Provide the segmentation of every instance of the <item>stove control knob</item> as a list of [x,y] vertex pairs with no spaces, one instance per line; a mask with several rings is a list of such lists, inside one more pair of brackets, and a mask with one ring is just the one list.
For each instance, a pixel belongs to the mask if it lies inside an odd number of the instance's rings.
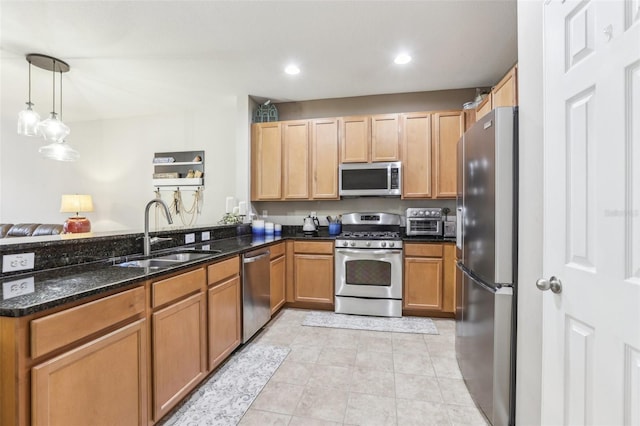
[[370,247],[371,246],[371,242],[369,241],[367,241],[366,244],[367,247]]
[[343,240],[342,245],[346,247],[347,245],[348,247],[348,241],[344,241]]
[[[386,248],[387,243],[383,241],[379,244],[384,248],[385,246]],[[391,242],[390,244],[392,244]]]
[[351,241],[350,244],[351,247],[353,247],[357,244],[353,241]]
[[395,243],[393,242],[389,242],[389,247],[394,247],[395,245]]
[[420,211],[419,214],[421,216],[425,216],[426,211],[425,213],[425,211]]

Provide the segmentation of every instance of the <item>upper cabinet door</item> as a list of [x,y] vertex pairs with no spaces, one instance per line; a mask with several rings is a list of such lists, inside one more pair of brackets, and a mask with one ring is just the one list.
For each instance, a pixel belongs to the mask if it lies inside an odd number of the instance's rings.
[[280,122],[254,124],[252,128],[252,189],[252,200],[278,200],[282,198],[282,148],[281,127]]
[[311,159],[312,165],[311,198],[316,199],[339,199],[338,186],[338,165],[339,161],[338,134],[338,119],[334,118],[332,119],[319,119],[311,121]]
[[282,122],[284,162],[284,199],[309,199],[309,121],[300,121]]
[[457,191],[457,143],[463,133],[463,128],[464,116],[462,111],[450,111],[448,112],[438,112],[433,114],[433,139],[434,171],[434,198],[455,198]]
[[518,104],[517,91],[517,66],[514,66],[492,90],[492,108],[502,107],[503,106],[515,106]]
[[383,115],[376,115],[371,117],[371,162],[398,161],[400,156],[399,141],[399,118],[398,114],[387,114]]
[[366,163],[370,161],[370,141],[371,137],[370,120],[369,116],[357,116],[353,117],[344,117],[340,119],[340,123],[341,163]]
[[427,113],[412,113],[401,116],[402,164],[403,179],[402,198],[430,198],[432,194],[432,145],[431,114]]

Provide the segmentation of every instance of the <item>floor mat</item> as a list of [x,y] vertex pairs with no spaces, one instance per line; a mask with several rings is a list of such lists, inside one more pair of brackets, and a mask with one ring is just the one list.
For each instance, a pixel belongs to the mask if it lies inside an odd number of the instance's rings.
[[195,392],[184,402],[182,406],[166,420],[162,421],[162,426],[197,425],[206,425],[225,426],[237,425],[251,404],[289,353],[289,348],[256,343],[249,345],[232,356],[230,360],[206,382],[199,386]]
[[431,319],[427,318],[410,316],[397,318],[337,314],[333,312],[323,311],[312,311],[307,314],[302,324],[306,326],[337,328],[364,330],[408,333],[433,334],[439,334],[435,325]]

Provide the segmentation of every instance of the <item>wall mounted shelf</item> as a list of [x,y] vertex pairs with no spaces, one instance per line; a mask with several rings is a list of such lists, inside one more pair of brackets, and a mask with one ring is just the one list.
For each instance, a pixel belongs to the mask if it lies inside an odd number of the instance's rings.
[[[160,188],[175,187],[183,188],[204,186],[204,151],[182,151],[180,152],[162,152],[154,154],[153,164],[154,168],[153,186]],[[200,177],[187,177],[190,171],[200,175]]]

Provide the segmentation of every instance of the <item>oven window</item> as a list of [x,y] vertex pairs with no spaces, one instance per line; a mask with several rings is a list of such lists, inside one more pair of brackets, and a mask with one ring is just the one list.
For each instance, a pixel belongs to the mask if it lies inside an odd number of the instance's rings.
[[345,263],[346,284],[355,285],[391,286],[391,263],[375,260],[350,260]]

